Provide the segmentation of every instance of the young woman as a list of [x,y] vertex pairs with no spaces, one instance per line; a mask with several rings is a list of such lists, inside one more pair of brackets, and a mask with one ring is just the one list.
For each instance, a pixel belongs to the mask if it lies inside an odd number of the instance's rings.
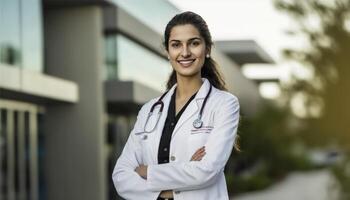
[[214,61],[211,56],[212,39],[206,23],[199,15],[192,12],[184,12],[173,17],[166,27],[164,35],[164,43],[173,71],[167,83],[168,91],[161,96],[150,101],[143,106],[139,112],[136,122],[122,153],[117,162],[112,177],[117,191],[123,198],[133,200],[159,200],[163,199],[190,200],[196,199],[205,200],[228,200],[224,171],[224,167],[234,147],[239,118],[239,103],[235,96],[225,91],[224,82],[217,69]]

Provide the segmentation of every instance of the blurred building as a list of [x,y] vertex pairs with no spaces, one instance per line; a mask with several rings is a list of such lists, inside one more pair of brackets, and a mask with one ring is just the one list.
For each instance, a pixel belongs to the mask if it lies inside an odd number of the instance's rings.
[[[115,162],[121,151],[135,120],[139,108],[146,101],[162,93],[165,89],[165,82],[171,70],[162,47],[162,31],[166,23],[178,10],[166,1],[160,0],[138,1],[96,0],[1,0],[0,6],[0,199],[12,200],[17,199],[65,200],[76,199],[92,200],[117,199],[110,177]],[[214,49],[213,56],[221,66],[221,70],[225,76],[229,91],[240,97],[242,115],[248,117],[253,116],[258,110],[261,99],[256,83],[243,76],[238,65],[226,55]]]

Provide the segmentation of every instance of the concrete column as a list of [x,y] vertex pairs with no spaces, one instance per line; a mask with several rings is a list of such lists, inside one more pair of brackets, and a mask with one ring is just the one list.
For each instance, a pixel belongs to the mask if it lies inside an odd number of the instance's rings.
[[45,141],[45,178],[47,185],[48,200],[106,200],[106,191],[107,175],[104,150],[105,135],[103,118],[104,114],[104,104],[102,72],[104,64],[103,54],[102,11],[99,6],[84,6],[80,7],[68,7],[45,10],[44,14],[45,58],[46,73],[76,82],[79,87],[79,100],[77,104],[57,105],[48,105],[44,121]]

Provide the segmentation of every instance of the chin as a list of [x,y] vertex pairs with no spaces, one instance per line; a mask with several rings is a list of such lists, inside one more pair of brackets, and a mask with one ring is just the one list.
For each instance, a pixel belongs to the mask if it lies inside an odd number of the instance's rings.
[[180,72],[182,71],[177,71],[177,75],[183,77],[189,78],[198,76],[199,74],[200,76],[200,71],[196,71],[188,72],[190,71],[182,72],[184,71]]

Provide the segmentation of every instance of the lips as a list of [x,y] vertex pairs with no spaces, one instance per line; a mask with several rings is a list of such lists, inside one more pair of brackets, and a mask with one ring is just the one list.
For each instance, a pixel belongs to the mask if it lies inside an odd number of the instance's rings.
[[181,66],[186,67],[190,67],[188,66],[192,65],[192,63],[196,60],[194,59],[187,59],[185,60],[178,60],[178,62]]

